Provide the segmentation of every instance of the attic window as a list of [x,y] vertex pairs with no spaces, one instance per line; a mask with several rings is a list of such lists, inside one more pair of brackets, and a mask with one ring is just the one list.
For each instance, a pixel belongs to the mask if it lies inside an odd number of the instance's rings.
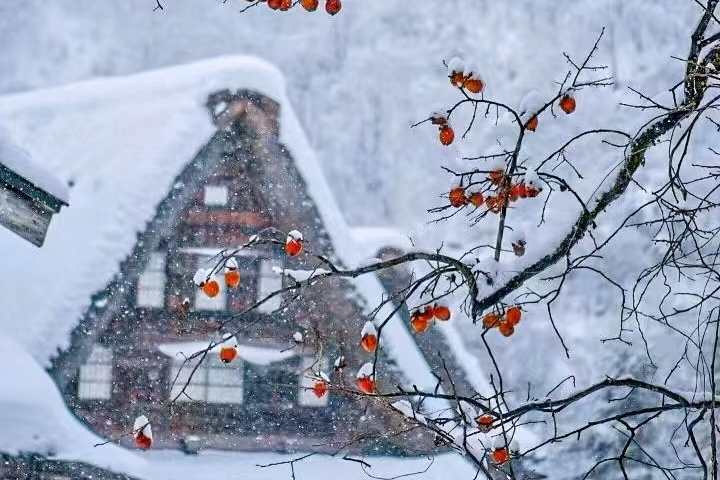
[[327,367],[327,362],[325,358],[321,359],[319,363],[315,358],[309,357],[302,357],[301,370],[298,380],[298,404],[302,406],[317,407],[322,407],[327,406],[329,393],[327,393],[319,399],[312,390],[316,380],[315,376],[312,372],[325,371]]
[[226,206],[228,202],[229,191],[227,186],[219,185],[206,185],[204,188],[204,201],[205,205],[210,206]]
[[165,267],[166,258],[164,252],[152,252],[145,269],[138,279],[136,301],[138,307],[151,308],[162,308],[164,305],[164,293],[166,280]]
[[224,364],[215,356],[204,359],[199,367],[195,369],[196,363],[189,362],[183,365],[182,360],[175,360],[170,371],[169,381],[171,386],[170,393],[170,398],[175,399],[179,402],[189,402],[194,401],[212,403],[239,404],[243,402],[243,362],[239,360],[234,361],[231,365]]
[[77,394],[79,399],[84,400],[105,400],[110,399],[112,388],[112,350],[98,345],[94,345],[90,355],[86,363],[79,368],[78,389]]
[[[271,294],[282,289],[282,276],[272,270],[273,265],[273,261],[268,259],[261,260],[258,275],[257,301],[263,300]],[[266,301],[257,307],[258,311],[264,313],[271,313],[277,310],[281,305],[282,295],[276,295]]]

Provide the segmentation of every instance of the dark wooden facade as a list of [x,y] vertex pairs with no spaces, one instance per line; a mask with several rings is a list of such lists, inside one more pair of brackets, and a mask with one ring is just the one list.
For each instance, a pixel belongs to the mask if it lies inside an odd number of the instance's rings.
[[[303,180],[286,149],[278,142],[278,104],[254,93],[224,91],[209,97],[208,109],[219,130],[177,178],[114,280],[95,296],[93,305],[72,335],[72,347],[57,356],[51,370],[72,410],[95,431],[109,438],[124,438],[137,414],[145,414],[152,420],[156,447],[174,448],[192,443],[200,447],[252,450],[335,452],[345,445],[346,450],[381,453],[423,453],[432,450],[432,439],[375,402],[352,395],[330,392],[326,406],[311,406],[300,403],[299,375],[303,375],[307,359],[325,359],[328,374],[337,355],[345,355],[348,365],[340,381],[354,387],[355,373],[360,364],[373,359],[358,347],[359,333],[366,319],[356,293],[348,282],[336,279],[324,280],[273,312],[252,312],[237,316],[257,300],[266,262],[292,269],[314,269],[317,265],[303,258],[287,258],[279,248],[252,249],[251,254],[238,257],[242,279],[239,289],[227,292],[224,308],[215,311],[196,307],[193,275],[201,261],[200,257],[218,249],[237,246],[264,227],[273,226],[283,231],[301,229],[309,246],[336,260],[327,231]],[[242,401],[234,404],[220,401],[181,401],[168,405],[175,362],[160,346],[188,342],[209,342],[222,323],[230,321],[224,331],[237,332],[241,358],[244,345],[276,351],[293,348],[296,355],[265,365],[240,361],[237,374],[242,378]],[[108,395],[79,396],[83,380],[79,372],[99,345],[112,353],[102,371],[113,376]],[[160,274],[161,303],[151,307],[138,304],[143,275],[155,257],[164,259],[155,272]],[[391,385],[394,370],[388,359],[381,358],[379,382]],[[316,340],[315,332],[320,332],[320,340],[305,346],[293,346],[292,337],[297,330]],[[207,186],[224,189],[226,201],[207,204]],[[180,306],[185,297],[191,299],[192,309],[186,314]]]

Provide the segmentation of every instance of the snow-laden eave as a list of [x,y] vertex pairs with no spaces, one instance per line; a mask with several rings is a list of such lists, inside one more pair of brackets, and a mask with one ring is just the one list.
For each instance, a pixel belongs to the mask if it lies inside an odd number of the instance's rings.
[[0,167],[4,166],[28,184],[28,190],[38,189],[50,197],[53,202],[58,204],[58,211],[60,205],[69,205],[69,187],[51,172],[33,160],[29,152],[18,144],[7,129],[0,124]]

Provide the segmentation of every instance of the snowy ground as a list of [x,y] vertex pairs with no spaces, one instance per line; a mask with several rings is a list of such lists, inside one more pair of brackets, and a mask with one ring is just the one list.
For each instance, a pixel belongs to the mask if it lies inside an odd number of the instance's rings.
[[[161,451],[143,452],[131,451],[113,444],[94,446],[104,440],[89,432],[68,410],[50,377],[23,349],[10,339],[0,336],[0,425],[0,451],[10,453],[33,452],[63,460],[81,461],[144,480],[174,480],[178,478],[193,478],[199,480],[214,480],[230,472],[240,473],[245,480],[284,480],[292,478],[289,465],[262,468],[258,465],[290,461],[304,455],[295,454],[204,451],[197,455],[186,455],[176,451]],[[351,457],[363,460],[372,466],[366,471],[373,475],[386,477],[422,472],[414,478],[436,478],[440,472],[451,473],[458,479],[470,479],[476,474],[472,466],[457,455],[448,454],[430,458],[403,459],[376,457]],[[349,480],[368,479],[360,463],[319,455],[295,463],[295,479],[300,480],[317,479],[318,475]]]

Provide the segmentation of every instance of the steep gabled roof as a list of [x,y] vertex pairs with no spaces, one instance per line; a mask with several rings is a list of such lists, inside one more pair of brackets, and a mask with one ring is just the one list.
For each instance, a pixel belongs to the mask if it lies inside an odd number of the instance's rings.
[[[140,232],[153,233],[145,225],[155,214],[179,174],[190,160],[221,143],[209,118],[205,106],[209,94],[228,88],[252,89],[280,103],[280,142],[289,150],[328,233],[335,253],[344,264],[353,266],[363,260],[286,97],[283,78],[275,68],[255,58],[228,57],[121,78],[94,80],[64,87],[0,98],[0,122],[6,123],[11,133],[54,173],[75,183],[72,189],[73,206],[53,223],[46,247],[37,252],[8,234],[0,233],[0,249],[3,253],[3,273],[0,288],[14,293],[0,311],[0,330],[17,339],[41,363],[47,365],[58,349],[66,349],[70,333],[89,307],[101,311],[108,298],[98,298],[90,305],[93,294],[114,283],[121,288],[121,280],[116,275],[121,261],[142,262],[142,257],[132,255]],[[437,381],[406,328],[397,320],[387,326],[389,353],[409,383],[428,388]],[[353,281],[370,306],[377,305],[386,293],[375,276],[364,276]],[[101,328],[101,321],[90,329]]]

